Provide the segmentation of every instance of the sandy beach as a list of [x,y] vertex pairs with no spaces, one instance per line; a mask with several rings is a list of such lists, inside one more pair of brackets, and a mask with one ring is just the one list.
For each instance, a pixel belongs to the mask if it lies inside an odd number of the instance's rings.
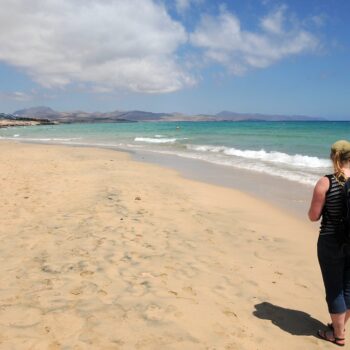
[[322,282],[316,256],[318,224],[312,224],[274,206],[237,190],[184,179],[176,172],[159,166],[133,161],[128,154],[110,150],[72,147],[0,142],[0,165],[1,183],[0,270],[2,283],[0,289],[0,349],[185,349],[269,350],[274,349],[329,349],[334,345],[317,339],[315,333],[328,319]]

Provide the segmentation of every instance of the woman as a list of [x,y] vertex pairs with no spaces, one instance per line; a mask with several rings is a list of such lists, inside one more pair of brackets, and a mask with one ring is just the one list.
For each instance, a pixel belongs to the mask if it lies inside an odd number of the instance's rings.
[[319,337],[340,346],[345,346],[345,325],[350,317],[350,247],[342,245],[338,242],[335,230],[341,216],[341,210],[342,188],[347,179],[350,177],[350,142],[342,140],[333,144],[331,148],[331,157],[333,164],[334,174],[323,177],[318,181],[314,189],[312,201],[308,214],[310,221],[317,221],[322,217],[320,229],[320,233],[317,246],[318,257],[326,292],[326,299],[332,323],[328,324],[328,330],[318,331]]

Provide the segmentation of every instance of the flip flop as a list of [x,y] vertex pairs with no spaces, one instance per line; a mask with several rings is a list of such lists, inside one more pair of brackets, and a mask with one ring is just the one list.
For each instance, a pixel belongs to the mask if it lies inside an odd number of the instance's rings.
[[318,336],[323,340],[328,341],[336,345],[341,346],[345,346],[345,343],[340,343],[338,342],[343,341],[346,339],[344,338],[335,337],[333,332],[333,338],[328,338],[327,335],[327,331],[323,331],[319,330],[317,333]]

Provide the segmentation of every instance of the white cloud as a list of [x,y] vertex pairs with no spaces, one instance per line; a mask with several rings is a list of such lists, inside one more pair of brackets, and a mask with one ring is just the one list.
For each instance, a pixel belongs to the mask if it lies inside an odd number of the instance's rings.
[[180,45],[187,41],[187,35],[182,25],[171,19],[162,5],[151,0],[45,0],[2,0],[0,15],[0,60],[23,69],[36,81],[47,87],[58,87],[73,83],[85,83],[93,88],[102,90],[127,89],[134,91],[151,93],[175,91],[194,82],[191,76],[183,70],[176,60],[176,52]]
[[286,7],[281,7],[267,16],[261,19],[260,25],[261,27],[261,32],[252,32],[243,30],[239,20],[236,16],[223,9],[218,16],[203,16],[197,28],[190,36],[190,40],[193,45],[202,48],[205,56],[207,60],[217,62],[225,66],[234,74],[242,74],[250,68],[262,68],[267,67],[280,60],[289,56],[294,55],[313,50],[317,47],[318,43],[317,39],[310,33],[295,25],[288,29],[283,28],[286,22]]
[[21,102],[28,101],[32,99],[33,97],[32,95],[24,92],[19,91],[16,91],[12,92],[0,92],[0,99],[3,100],[13,100]]
[[181,13],[185,11],[189,8],[191,0],[176,0],[176,7],[177,11]]
[[191,6],[192,5],[199,5],[203,3],[203,0],[175,0],[175,4],[177,12],[181,14],[184,14]]
[[286,8],[284,7],[280,7],[280,8],[273,12],[268,15],[261,20],[261,26],[265,31],[276,34],[281,34],[283,31],[283,24],[285,20],[285,16],[284,16]]

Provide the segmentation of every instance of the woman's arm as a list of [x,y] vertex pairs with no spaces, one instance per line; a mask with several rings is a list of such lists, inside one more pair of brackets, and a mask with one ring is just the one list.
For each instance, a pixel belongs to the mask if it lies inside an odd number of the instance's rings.
[[311,221],[317,221],[320,219],[322,212],[323,207],[325,203],[326,192],[328,191],[329,187],[329,179],[326,177],[322,177],[317,183],[314,189],[313,195],[309,211],[308,212],[308,216]]

